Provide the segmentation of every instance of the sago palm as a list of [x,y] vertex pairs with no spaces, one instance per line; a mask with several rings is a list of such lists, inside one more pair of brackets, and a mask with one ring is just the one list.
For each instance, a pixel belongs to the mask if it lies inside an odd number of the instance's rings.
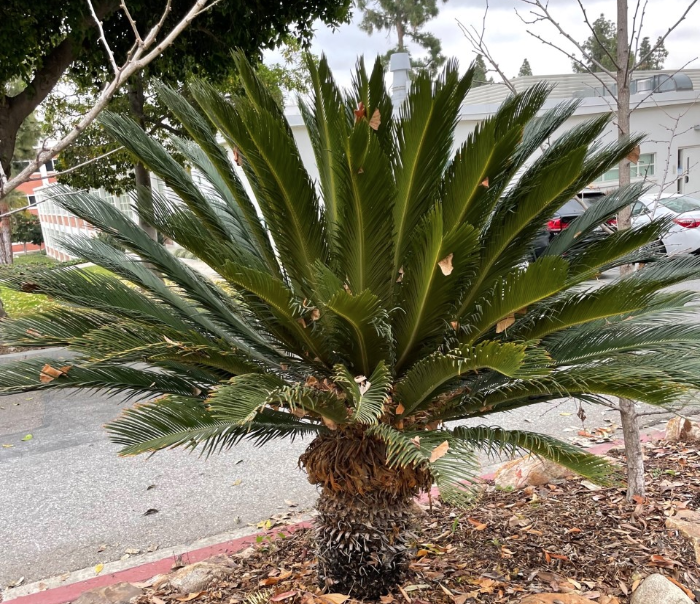
[[551,437],[487,426],[469,427],[455,422],[571,396],[594,402],[612,394],[664,406],[698,386],[698,326],[684,320],[684,308],[695,295],[663,288],[700,275],[699,258],[663,258],[630,275],[596,285],[594,275],[644,256],[666,227],[661,221],[601,238],[595,230],[641,194],[637,185],[606,196],[570,225],[537,260],[531,261],[531,244],[552,212],[635,149],[639,140],[597,144],[609,117],[597,117],[554,137],[577,108],[573,101],[544,110],[549,88],[541,85],[509,98],[454,151],[456,125],[473,72],[460,77],[455,63],[449,63],[437,82],[418,76],[405,103],[396,111],[386,90],[380,62],[368,73],[360,61],[350,92],[337,88],[325,60],[309,66],[313,92],[300,106],[318,167],[318,182],[309,173],[285,116],[244,59],[236,57],[246,95],[227,99],[202,81],[189,86],[196,107],[165,86],[158,92],[189,136],[172,140],[188,163],[183,167],[133,122],[109,113],[100,120],[113,137],[168,185],[168,196],[142,191],[136,204],[143,220],[208,264],[223,279],[215,284],[187,266],[111,205],[89,194],[55,189],[56,202],[115,239],[130,255],[97,238],[63,240],[65,250],[109,270],[110,274],[68,267],[5,280],[5,285],[63,300],[66,305],[1,324],[4,342],[24,346],[66,345],[77,354],[67,367],[54,367],[48,359],[3,365],[0,382],[5,394],[47,388],[100,389],[142,399],[106,428],[125,456],[180,446],[210,454],[249,438],[261,445],[275,438],[307,437],[311,441],[299,462],[320,492],[316,530],[319,581],[330,590],[372,599],[400,580],[406,566],[412,497],[436,484],[447,498],[459,499],[476,471],[478,452],[527,451],[556,461],[602,482],[610,470],[605,462]]

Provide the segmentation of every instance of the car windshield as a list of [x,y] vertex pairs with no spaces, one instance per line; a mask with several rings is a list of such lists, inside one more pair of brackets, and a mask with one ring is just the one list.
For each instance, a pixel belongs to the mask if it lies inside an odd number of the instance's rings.
[[684,197],[674,197],[660,200],[661,205],[677,213],[681,213],[700,210],[700,200],[690,197],[682,196]]

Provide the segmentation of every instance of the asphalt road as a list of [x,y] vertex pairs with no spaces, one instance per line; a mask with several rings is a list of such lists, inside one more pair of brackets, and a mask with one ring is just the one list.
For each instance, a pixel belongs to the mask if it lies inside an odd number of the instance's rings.
[[[181,451],[166,451],[151,457],[119,458],[101,426],[118,414],[123,405],[120,400],[79,391],[56,391],[0,398],[0,585],[0,589],[22,577],[29,582],[121,558],[127,551],[181,545],[253,524],[289,509],[287,500],[298,504],[297,510],[312,508],[316,493],[297,466],[297,458],[306,445],[302,442],[274,441],[261,450],[245,443],[228,452],[206,459]],[[532,429],[564,438],[574,437],[581,424],[575,414],[578,406],[570,400],[557,405],[543,404],[509,414],[489,417],[489,423],[509,428]],[[608,426],[618,420],[613,411],[586,405],[586,427]]]

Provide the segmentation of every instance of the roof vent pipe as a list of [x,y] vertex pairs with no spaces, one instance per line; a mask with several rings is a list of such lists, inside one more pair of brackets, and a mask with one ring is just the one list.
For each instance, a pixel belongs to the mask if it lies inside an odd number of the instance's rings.
[[407,97],[409,81],[410,81],[410,58],[408,53],[393,53],[390,58],[390,70],[393,74],[393,78],[391,90],[391,96],[394,108],[394,111],[398,111],[399,107]]

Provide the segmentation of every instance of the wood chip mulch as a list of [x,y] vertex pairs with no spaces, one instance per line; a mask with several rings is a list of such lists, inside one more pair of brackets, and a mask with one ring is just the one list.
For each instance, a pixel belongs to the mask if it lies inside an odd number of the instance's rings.
[[[700,510],[700,450],[678,443],[646,443],[648,497],[627,504],[624,490],[617,488],[601,489],[579,478],[519,491],[504,491],[487,486],[474,506],[466,510],[436,503],[424,513],[414,549],[410,578],[382,600],[382,604],[449,604],[514,602],[531,593],[551,592],[580,594],[598,604],[612,603],[611,596],[625,602],[644,577],[660,572],[674,581],[693,599],[700,602],[700,570],[690,541],[665,527],[665,519],[681,509]],[[200,593],[184,595],[150,589],[138,600],[138,604],[173,604],[177,602],[265,604],[270,601],[291,604],[341,604],[348,599],[338,594],[325,595],[317,588],[311,530],[266,538],[253,548],[226,560],[233,570],[231,577]],[[623,459],[621,453],[610,453]]]

